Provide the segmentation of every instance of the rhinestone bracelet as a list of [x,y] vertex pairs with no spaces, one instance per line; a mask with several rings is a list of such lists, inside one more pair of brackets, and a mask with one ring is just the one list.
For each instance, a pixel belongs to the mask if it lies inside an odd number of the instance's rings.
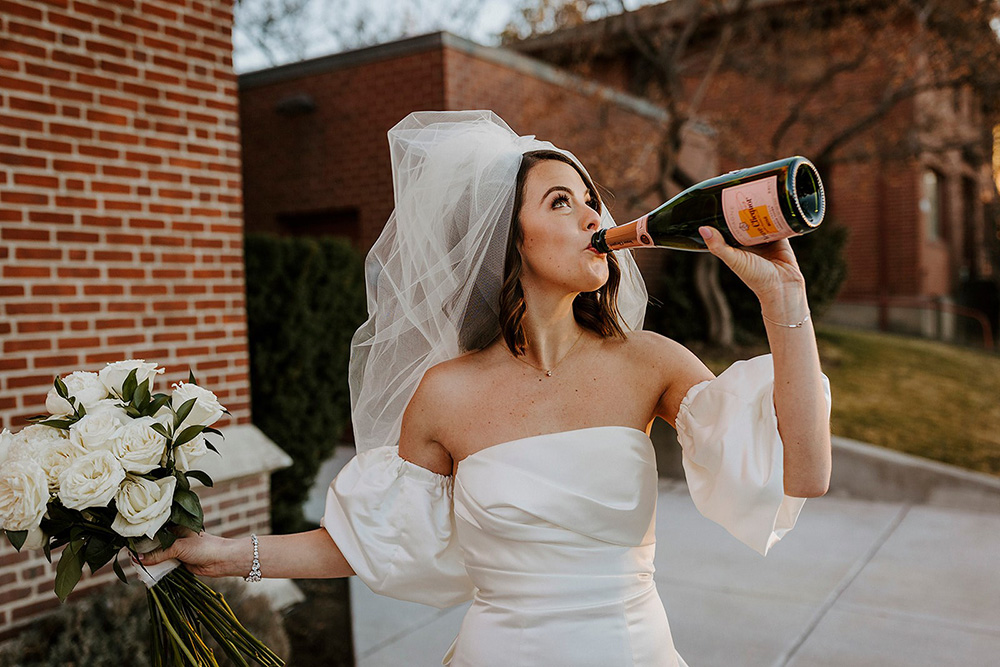
[[244,579],[248,582],[255,583],[261,581],[261,572],[259,560],[258,543],[258,538],[256,534],[250,534],[253,550],[253,559],[251,569],[249,573]]

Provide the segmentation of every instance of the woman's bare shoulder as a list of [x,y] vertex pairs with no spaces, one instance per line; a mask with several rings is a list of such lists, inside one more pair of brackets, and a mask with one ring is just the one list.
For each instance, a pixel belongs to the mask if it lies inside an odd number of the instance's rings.
[[691,387],[700,382],[714,378],[714,374],[691,350],[674,340],[655,332],[643,330],[628,334],[632,342],[629,356],[634,363],[640,364],[646,374],[655,384],[656,389],[659,393],[655,414],[673,425],[681,401]]

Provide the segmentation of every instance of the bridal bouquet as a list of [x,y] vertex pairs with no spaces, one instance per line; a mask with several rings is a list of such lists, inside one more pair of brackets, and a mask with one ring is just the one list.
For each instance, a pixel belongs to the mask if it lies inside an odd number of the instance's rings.
[[[138,554],[169,545],[177,538],[172,529],[180,525],[196,532],[203,530],[203,512],[198,496],[190,488],[191,479],[212,487],[212,478],[192,466],[213,447],[205,433],[223,434],[210,426],[228,412],[213,393],[199,386],[191,372],[187,383],[174,383],[171,394],[152,394],[153,379],[165,370],[142,360],[126,360],[109,364],[98,373],[79,371],[57,378],[45,401],[49,414],[28,418],[33,423],[14,434],[5,429],[0,434],[0,525],[14,548],[42,549],[51,563],[51,550],[64,545],[54,581],[55,593],[63,602],[81,578],[84,564],[94,573],[111,561],[120,580],[127,581],[116,557],[123,548],[129,550],[135,564]],[[248,665],[247,657],[262,665],[283,665],[282,660],[243,628],[223,598],[174,561],[147,569],[137,565],[146,584],[156,665],[218,665],[201,632],[206,630],[236,664]]]

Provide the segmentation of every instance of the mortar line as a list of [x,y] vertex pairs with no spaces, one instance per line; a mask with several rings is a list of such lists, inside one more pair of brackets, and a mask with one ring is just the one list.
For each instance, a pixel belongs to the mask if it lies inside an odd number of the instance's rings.
[[912,507],[912,503],[905,503],[889,523],[877,537],[863,556],[859,558],[826,598],[800,634],[787,650],[773,663],[775,667],[786,667],[819,624],[844,592],[871,561],[887,540],[895,531]]

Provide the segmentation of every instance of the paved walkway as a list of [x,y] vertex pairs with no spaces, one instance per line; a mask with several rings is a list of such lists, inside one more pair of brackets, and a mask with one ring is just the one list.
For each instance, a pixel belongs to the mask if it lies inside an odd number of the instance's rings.
[[[981,666],[1000,665],[1000,512],[994,513],[826,496],[808,501],[795,527],[764,559],[697,512],[682,481],[661,480],[657,509],[657,543],[655,579],[669,618],[676,646],[691,667],[778,666],[811,667],[902,667]],[[471,602],[443,610],[375,595],[355,576],[351,581],[354,641],[358,667],[437,666],[459,629],[463,615]],[[344,449],[322,474],[329,480],[354,451]],[[307,507],[310,515],[323,512],[318,492]]]

